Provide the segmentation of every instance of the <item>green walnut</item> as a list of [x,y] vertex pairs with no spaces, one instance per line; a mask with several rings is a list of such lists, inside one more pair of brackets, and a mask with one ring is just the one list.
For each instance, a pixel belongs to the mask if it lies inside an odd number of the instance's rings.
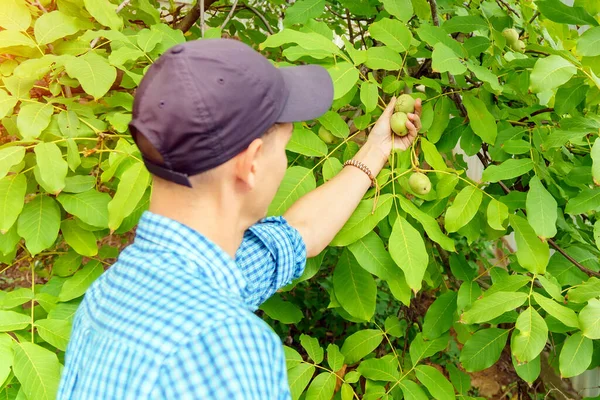
[[408,182],[411,189],[416,193],[420,195],[425,195],[430,192],[431,188],[431,183],[429,179],[424,173],[416,172],[411,175]]
[[318,135],[325,143],[330,144],[334,143],[335,140],[335,136],[329,131],[322,126],[321,126],[318,131]]
[[508,46],[512,48],[516,45],[519,40],[519,36],[518,32],[514,29],[510,28],[507,28],[503,30],[502,35],[506,38]]
[[403,94],[397,98],[395,105],[395,112],[400,112],[408,114],[409,113],[413,113],[415,108],[415,99],[411,96],[407,94]]
[[515,51],[521,53],[523,53],[525,50],[526,45],[525,44],[523,41],[519,40],[514,44],[510,47]]
[[393,132],[400,136],[404,136],[408,134],[408,130],[406,126],[406,123],[408,120],[407,114],[404,112],[397,112],[392,115],[390,122],[391,128]]

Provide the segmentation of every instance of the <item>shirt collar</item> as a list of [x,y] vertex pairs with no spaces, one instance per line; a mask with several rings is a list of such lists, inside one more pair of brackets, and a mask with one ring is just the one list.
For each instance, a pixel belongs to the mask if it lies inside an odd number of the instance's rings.
[[154,247],[166,249],[174,253],[180,254],[191,261],[194,269],[188,272],[197,275],[202,272],[217,285],[226,290],[231,291],[240,296],[247,285],[245,278],[232,257],[214,243],[197,231],[175,220],[145,210],[139,221],[136,231],[136,242]]

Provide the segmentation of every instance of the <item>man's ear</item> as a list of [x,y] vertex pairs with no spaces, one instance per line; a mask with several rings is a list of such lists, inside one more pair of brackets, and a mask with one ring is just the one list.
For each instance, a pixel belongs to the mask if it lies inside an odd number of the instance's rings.
[[263,139],[259,138],[252,141],[246,150],[242,152],[237,156],[236,167],[236,177],[246,185],[248,189],[252,190],[256,184],[256,175],[258,167],[258,159],[264,143]]

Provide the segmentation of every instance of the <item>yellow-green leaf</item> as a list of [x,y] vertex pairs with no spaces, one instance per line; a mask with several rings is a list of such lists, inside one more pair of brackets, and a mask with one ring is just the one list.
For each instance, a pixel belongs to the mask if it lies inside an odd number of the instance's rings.
[[21,135],[26,139],[32,139],[37,138],[44,129],[49,125],[54,109],[52,104],[46,103],[32,102],[34,103],[27,103],[21,106],[17,119],[17,126]]
[[116,13],[117,5],[111,3],[107,0],[84,0],[85,7],[87,10],[97,22],[114,30],[120,30],[123,26],[122,18]]
[[36,21],[34,27],[34,32],[37,43],[41,45],[53,42],[57,40],[76,33],[81,29],[80,24],[76,18],[60,11],[53,11],[41,15]]
[[90,51],[81,56],[70,58],[65,64],[66,71],[71,77],[77,79],[80,83],[85,92],[93,96],[97,99],[105,95],[113,84],[117,76],[115,67],[111,66],[105,58],[100,56],[94,52]]
[[405,219],[400,216],[398,216],[392,230],[392,233],[389,240],[389,249],[392,257],[398,266],[403,270],[407,284],[413,291],[418,292],[421,287],[423,278],[428,265],[429,257],[423,239],[418,231]]
[[127,169],[122,175],[116,192],[113,198],[108,204],[108,225],[111,230],[116,230],[121,224],[124,218],[131,214],[142,197],[150,180],[150,176],[148,171],[143,163],[136,162]]
[[445,227],[448,232],[456,232],[470,221],[471,221],[476,214],[482,201],[483,195],[481,190],[472,186],[467,186],[460,191],[456,197],[452,205],[447,209],[445,217]]
[[27,342],[15,342],[13,346],[15,353],[13,369],[15,375],[21,384],[27,399],[46,400],[55,400],[58,389],[60,378],[61,366],[55,353],[36,344]]
[[556,226],[557,216],[557,203],[553,196],[547,191],[537,176],[535,176],[530,181],[529,185],[530,187],[527,195],[526,202],[527,220],[538,236],[544,239],[554,237],[557,232]]
[[63,158],[61,150],[55,143],[49,142],[42,142],[35,146],[34,151],[36,155],[37,165],[39,169],[39,175],[45,188],[55,195],[61,192],[65,185],[65,180],[68,169],[68,164]]
[[540,240],[533,229],[525,219],[516,215],[509,215],[509,221],[514,230],[517,248],[516,255],[520,265],[532,273],[537,274],[544,274],[550,257],[548,244]]
[[98,252],[98,248],[96,244],[96,238],[93,232],[88,231],[82,228],[74,220],[68,219],[70,220],[64,220],[61,225],[61,231],[66,242],[79,254],[90,257],[95,256]]
[[539,355],[545,346],[548,338],[548,328],[545,321],[534,308],[530,306],[526,310],[521,313],[517,319],[515,327],[518,332],[512,336],[511,348],[513,354],[519,362],[531,362]]
[[17,219],[23,208],[25,195],[27,186],[27,182],[24,174],[14,175],[8,176],[0,180],[0,233],[4,234],[11,228]]
[[31,201],[25,205],[21,214],[18,219],[17,228],[19,235],[25,239],[26,247],[33,256],[48,248],[53,244],[57,237],[60,226],[60,209],[55,200],[48,196],[42,195],[38,195]]

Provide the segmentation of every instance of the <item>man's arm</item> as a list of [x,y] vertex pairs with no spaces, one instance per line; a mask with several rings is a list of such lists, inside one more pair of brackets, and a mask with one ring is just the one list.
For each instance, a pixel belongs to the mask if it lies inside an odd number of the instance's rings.
[[[305,243],[308,257],[313,257],[319,254],[331,241],[347,221],[370,186],[371,182],[367,175],[356,167],[347,167],[326,183],[301,198],[288,209],[284,216],[289,223],[299,231]],[[419,117],[421,109],[421,103],[418,99],[416,103],[416,114],[409,114],[409,120],[407,124],[409,134],[403,137],[395,136],[392,143],[392,134],[390,126],[390,120],[395,104],[395,97],[388,105],[371,131],[367,142],[353,158],[367,165],[375,177],[384,166],[393,147],[404,150],[408,149],[416,137],[421,125]]]

